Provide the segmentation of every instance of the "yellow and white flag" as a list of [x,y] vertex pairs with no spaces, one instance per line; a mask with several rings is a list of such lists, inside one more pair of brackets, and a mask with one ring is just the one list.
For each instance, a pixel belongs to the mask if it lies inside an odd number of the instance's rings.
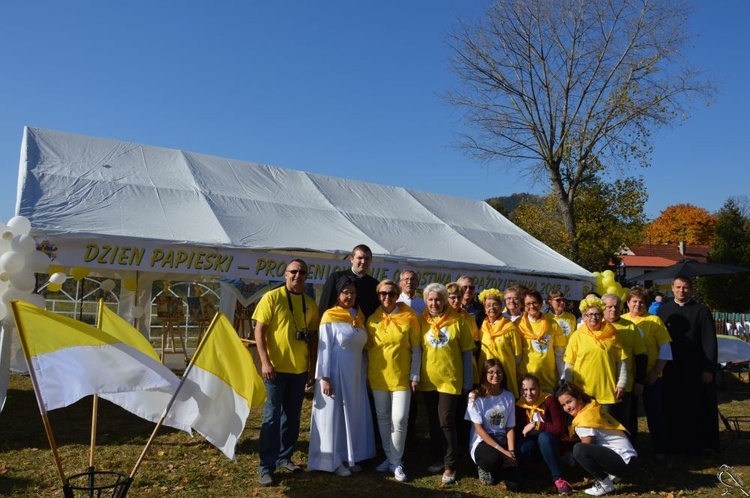
[[[170,385],[164,388],[149,390],[137,390],[125,392],[107,393],[100,393],[99,396],[144,419],[155,423],[159,420],[176,390],[179,385],[180,379],[170,370],[162,365],[156,352],[144,335],[125,320],[108,308],[100,301],[99,305],[98,328],[108,334],[131,346],[150,358],[159,365],[160,374],[170,379]],[[167,415],[161,424],[174,428],[180,429],[192,434],[189,422],[177,419],[177,414]]]
[[40,410],[43,414],[51,410],[67,406],[86,396],[95,394],[102,395],[140,390],[176,389],[174,374],[157,360],[113,335],[79,321],[44,310],[24,301],[12,301],[11,304],[22,346],[36,390]]
[[243,345],[228,319],[222,314],[218,313],[206,332],[183,376],[182,383],[167,414],[185,422],[190,421],[190,425],[229,458],[235,461],[235,446],[244,429],[251,407],[263,404],[266,398],[265,388],[248,349]]

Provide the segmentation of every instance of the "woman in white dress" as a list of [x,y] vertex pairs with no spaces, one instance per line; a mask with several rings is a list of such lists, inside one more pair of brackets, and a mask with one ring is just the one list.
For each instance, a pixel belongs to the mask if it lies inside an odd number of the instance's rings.
[[363,358],[363,348],[367,342],[368,335],[365,329],[364,316],[356,304],[356,291],[353,279],[345,275],[336,282],[338,297],[337,305],[324,312],[320,322],[315,391],[312,414],[308,469],[332,472],[340,476],[347,476],[362,469],[356,462],[374,457],[376,453],[372,419],[366,384],[366,368]]

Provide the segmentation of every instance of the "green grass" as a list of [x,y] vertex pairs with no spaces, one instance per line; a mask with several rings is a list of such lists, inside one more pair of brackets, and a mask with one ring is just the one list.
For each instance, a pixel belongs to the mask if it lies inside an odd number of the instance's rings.
[[[274,496],[303,497],[356,496],[402,497],[459,496],[551,496],[554,492],[547,470],[540,468],[527,473],[524,493],[517,494],[479,485],[474,466],[465,460],[458,466],[459,481],[454,485],[441,489],[439,476],[427,475],[424,469],[436,459],[430,455],[430,445],[424,433],[407,445],[405,460],[410,482],[399,483],[372,470],[380,460],[365,463],[363,473],[345,479],[321,472],[306,472],[296,475],[279,474],[279,486],[259,488],[257,444],[260,425],[260,409],[254,409],[237,450],[237,463],[232,463],[198,434],[191,438],[183,433],[166,428],[161,429],[136,476],[128,496],[139,497],[173,496],[196,497]],[[61,486],[28,377],[13,375],[6,405],[0,417],[0,497],[62,496]],[[703,457],[690,460],[675,457],[660,465],[649,458],[648,436],[642,433],[636,446],[643,456],[635,478],[618,486],[618,495],[643,495],[720,497],[725,489],[717,482],[716,473],[721,464],[731,465],[738,475],[750,481],[750,427],[744,427],[743,438],[735,440],[721,453],[708,452]],[[104,401],[100,401],[95,465],[98,469],[130,472],[154,426]],[[49,416],[66,475],[82,472],[87,468],[91,409],[91,397],[69,407],[51,412]],[[726,373],[720,385],[720,410],[726,416],[750,414],[750,387],[745,373],[740,380],[736,374]],[[308,393],[304,407],[302,434],[295,460],[305,464],[308,443],[311,397]],[[582,497],[585,480],[580,469],[572,469],[567,476]],[[426,422],[422,408],[418,427],[426,432]],[[722,443],[727,445],[730,434],[722,428]],[[642,432],[646,431],[644,418],[640,422]],[[733,491],[732,496],[743,496],[741,492]]]

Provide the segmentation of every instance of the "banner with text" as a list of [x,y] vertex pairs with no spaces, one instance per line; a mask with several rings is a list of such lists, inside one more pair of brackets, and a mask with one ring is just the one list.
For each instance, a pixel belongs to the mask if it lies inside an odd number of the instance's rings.
[[[135,244],[127,240],[120,244],[109,239],[106,243],[99,239],[73,239],[46,237],[37,244],[37,249],[49,255],[55,265],[88,267],[93,270],[112,270],[151,271],[267,281],[283,279],[287,264],[298,256],[240,249],[171,245],[144,242]],[[572,299],[580,299],[592,286],[591,282],[541,276],[522,275],[499,271],[485,271],[437,268],[426,266],[416,266],[395,262],[375,262],[371,264],[370,273],[376,280],[390,279],[398,281],[402,270],[409,268],[418,274],[420,288],[434,281],[445,284],[456,280],[460,275],[468,275],[474,278],[478,291],[487,288],[503,289],[515,285],[521,285],[538,290],[543,296],[553,290],[559,290]],[[308,282],[322,284],[332,272],[351,267],[348,259],[337,259],[302,257],[309,266]]]

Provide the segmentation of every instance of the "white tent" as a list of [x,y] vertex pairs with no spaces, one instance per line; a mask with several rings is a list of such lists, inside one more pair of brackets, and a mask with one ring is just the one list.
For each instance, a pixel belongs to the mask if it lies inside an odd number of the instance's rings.
[[513,283],[531,284],[543,292],[559,287],[576,299],[593,275],[519,229],[485,202],[326,176],[171,149],[25,127],[21,154],[16,213],[31,220],[32,233],[61,266],[88,266],[95,271],[173,273],[262,280],[279,279],[287,260],[298,255],[317,264],[317,271],[311,271],[311,281],[321,283],[329,272],[345,264],[342,259],[355,245],[365,243],[373,250],[375,277],[393,277],[400,267],[416,268],[422,275],[422,285],[431,281],[449,281],[464,273],[480,276],[479,287],[505,287]]

